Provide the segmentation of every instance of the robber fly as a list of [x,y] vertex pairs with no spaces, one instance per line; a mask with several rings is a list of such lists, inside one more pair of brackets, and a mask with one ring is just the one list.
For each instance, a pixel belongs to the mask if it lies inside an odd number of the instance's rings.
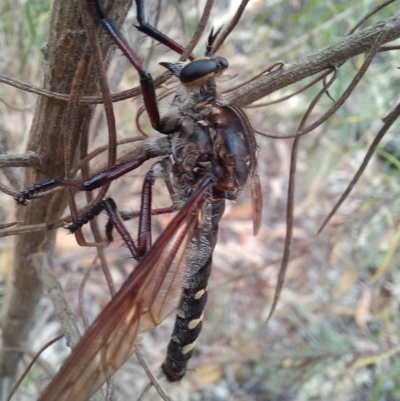
[[[113,227],[120,233],[138,264],[116,295],[96,319],[41,397],[40,401],[61,400],[87,400],[132,354],[139,333],[152,329],[177,307],[176,320],[162,370],[169,382],[179,380],[184,376],[202,325],[203,313],[207,297],[207,282],[211,271],[212,255],[217,239],[218,225],[224,211],[226,200],[236,200],[245,184],[251,184],[254,234],[258,231],[261,220],[261,189],[256,173],[256,143],[253,131],[246,115],[240,108],[223,104],[217,91],[216,81],[229,66],[226,58],[213,56],[213,45],[218,34],[211,31],[207,43],[205,56],[198,58],[191,56],[189,62],[160,63],[181,81],[169,110],[164,116],[160,117],[156,100],[153,79],[112,21],[108,18],[99,0],[95,0],[94,5],[105,29],[139,73],[144,102],[153,127],[164,136],[147,141],[141,155],[102,172],[82,183],[59,177],[28,188],[15,197],[20,204],[25,204],[35,193],[59,186],[89,191],[99,187],[136,168],[148,159],[159,158],[147,173],[143,184],[138,243],[135,244],[122,223],[114,201],[109,198],[96,205],[70,226],[69,231],[74,232],[104,209],[110,218],[106,231],[110,238]],[[151,189],[156,178],[161,178],[166,184],[174,201],[174,209],[180,210],[155,243],[151,246]],[[144,21],[143,1],[137,0],[138,29],[179,53],[183,53],[183,48]]]

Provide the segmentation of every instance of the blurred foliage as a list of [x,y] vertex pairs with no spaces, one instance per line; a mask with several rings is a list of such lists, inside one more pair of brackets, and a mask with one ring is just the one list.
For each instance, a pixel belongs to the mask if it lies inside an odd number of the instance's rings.
[[25,72],[27,68],[33,68],[37,72],[37,67],[41,65],[40,60],[40,51],[41,47],[44,43],[47,32],[50,9],[51,5],[49,1],[39,0],[26,1],[18,0],[11,2],[7,0],[1,0],[0,5],[1,16],[0,17],[0,29],[3,45],[7,56],[2,59],[7,62],[7,68],[11,71],[17,71],[21,76]]

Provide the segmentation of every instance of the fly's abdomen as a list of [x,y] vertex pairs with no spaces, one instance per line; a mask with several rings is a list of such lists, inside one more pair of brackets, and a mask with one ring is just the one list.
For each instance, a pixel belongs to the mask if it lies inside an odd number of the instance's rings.
[[183,290],[177,313],[175,324],[170,342],[168,346],[167,357],[162,365],[162,369],[169,382],[180,380],[185,375],[187,368],[187,363],[192,356],[196,340],[201,332],[204,309],[207,299],[207,283],[211,271],[212,257],[211,255],[203,267],[192,277],[191,282],[197,284],[195,287],[191,285]]

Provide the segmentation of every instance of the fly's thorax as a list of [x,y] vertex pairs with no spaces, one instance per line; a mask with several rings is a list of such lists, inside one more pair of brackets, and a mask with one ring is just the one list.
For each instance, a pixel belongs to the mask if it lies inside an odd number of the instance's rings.
[[215,199],[236,199],[254,172],[256,163],[256,144],[253,132],[247,117],[242,110],[233,106],[222,106],[211,104],[206,101],[199,102],[191,108],[191,115],[181,116],[179,131],[171,135],[171,151],[172,173],[177,186],[182,196],[189,196],[197,187],[198,183],[207,176],[215,177],[216,183],[213,195]]
[[206,120],[208,125],[210,122],[209,118],[215,105],[218,95],[216,92],[215,87],[210,89],[208,85],[205,92],[197,87],[189,88],[181,85],[177,90],[173,101],[168,112],[163,115],[160,125],[160,131],[166,134],[169,134],[177,132],[181,130],[182,125],[189,124],[193,126]]

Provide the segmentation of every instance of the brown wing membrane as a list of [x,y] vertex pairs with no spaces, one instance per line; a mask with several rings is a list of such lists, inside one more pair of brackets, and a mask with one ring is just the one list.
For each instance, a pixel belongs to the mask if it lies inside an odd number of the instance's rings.
[[90,327],[38,401],[86,401],[132,354],[138,334],[150,330],[163,321],[168,314],[175,308],[179,300],[181,288],[181,279],[184,269],[180,267],[185,257],[185,247],[197,223],[197,216],[206,198],[211,185],[209,180],[205,180],[172,221],[128,278],[122,287]]
[[253,220],[253,235],[257,235],[258,232],[261,225],[262,215],[262,193],[259,178],[256,171],[251,179],[251,196],[252,200]]

